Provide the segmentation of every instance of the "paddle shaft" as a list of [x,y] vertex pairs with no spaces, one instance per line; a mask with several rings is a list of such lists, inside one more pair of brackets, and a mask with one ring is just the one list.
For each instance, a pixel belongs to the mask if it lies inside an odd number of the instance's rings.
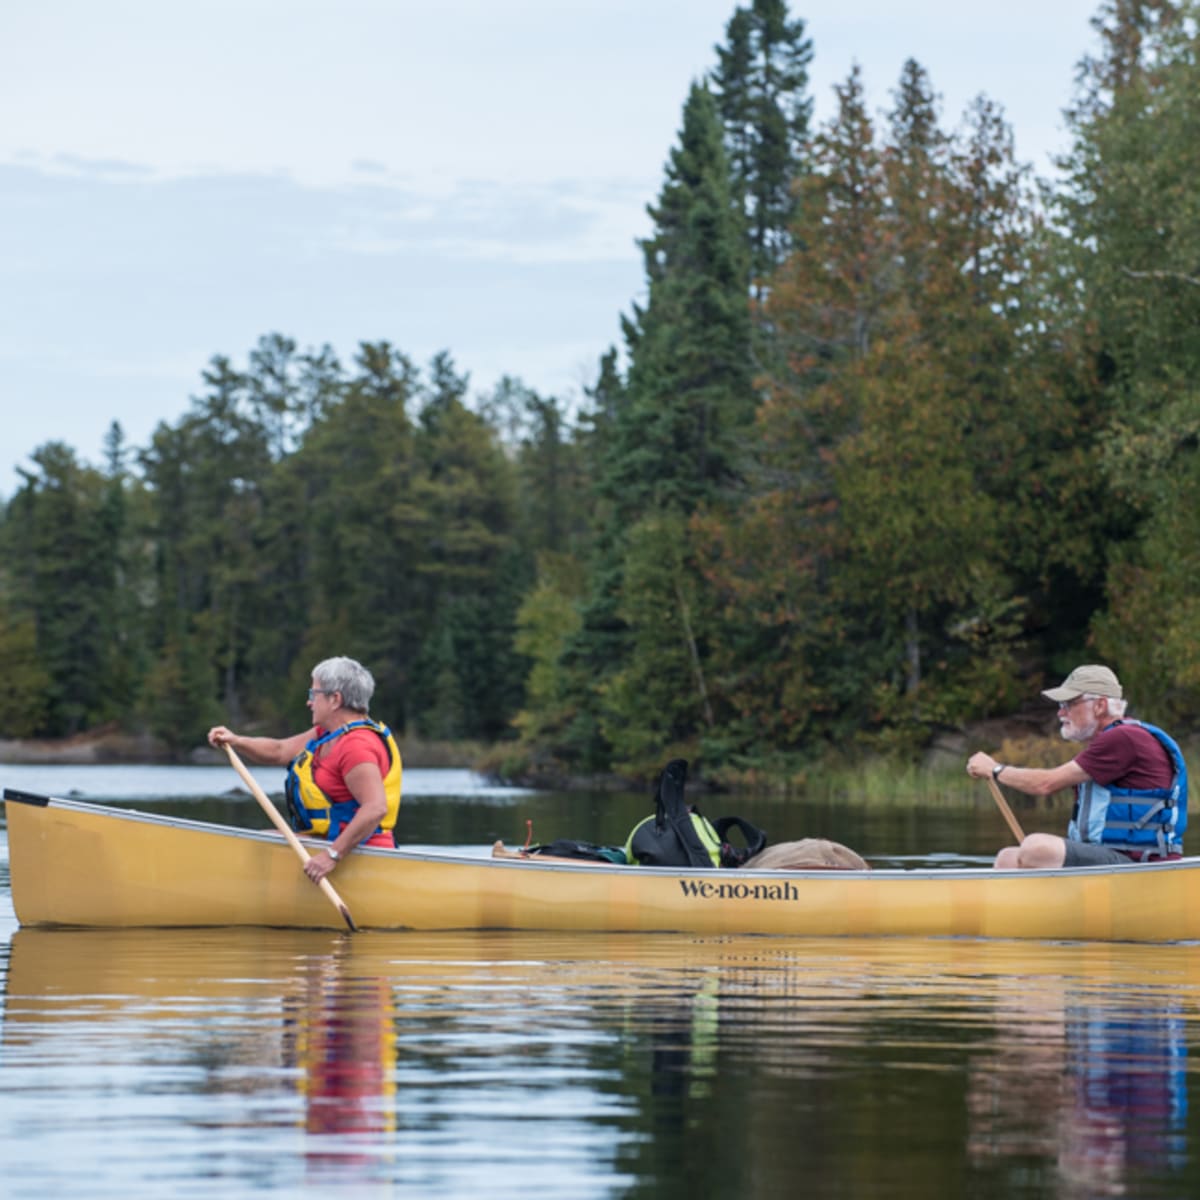
[[1018,843],[1024,842],[1025,835],[1022,829],[1001,792],[998,784],[993,776],[988,776],[987,782],[998,807]]
[[[285,837],[302,863],[306,864],[311,857],[296,835],[230,745],[226,744],[225,748],[231,764],[249,788],[263,810],[275,826]],[[318,885],[325,895],[339,912],[352,932],[358,931],[349,910],[328,880],[323,877]]]

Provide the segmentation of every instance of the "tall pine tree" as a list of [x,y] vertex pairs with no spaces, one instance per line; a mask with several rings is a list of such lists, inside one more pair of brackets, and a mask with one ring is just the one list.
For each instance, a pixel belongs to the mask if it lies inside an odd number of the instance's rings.
[[732,189],[715,104],[706,87],[694,85],[684,110],[679,144],[672,152],[662,193],[650,212],[656,228],[642,244],[648,299],[625,324],[630,361],[626,401],[618,412],[601,484],[622,520],[651,511],[674,509],[686,514],[736,477],[739,437],[753,416],[755,396],[752,385],[743,222]]
[[788,253],[796,210],[796,183],[803,169],[812,109],[808,87],[812,48],[803,19],[789,19],[786,0],[751,0],[750,5],[736,9],[727,26],[725,46],[716,46],[718,64],[711,76],[723,124],[732,177],[744,204],[750,248],[750,265],[756,296],[762,297],[768,277]]
[[[563,684],[552,699],[562,725],[554,745],[559,758],[590,769],[605,769],[615,758],[631,769],[650,769],[641,756],[645,741],[634,728],[646,679],[655,678],[655,694],[672,698],[659,716],[679,744],[700,735],[693,656],[704,648],[703,613],[689,610],[690,634],[682,632],[667,645],[641,628],[642,617],[661,604],[680,615],[692,585],[681,584],[677,573],[638,569],[664,525],[681,533],[698,505],[716,498],[740,477],[743,442],[754,413],[745,223],[740,200],[732,183],[717,106],[706,87],[696,84],[685,105],[678,145],[672,150],[659,200],[649,209],[655,229],[642,243],[647,283],[647,300],[624,322],[630,365],[624,382],[614,379],[611,360],[598,388],[605,401],[587,441],[595,463],[597,501],[592,554],[580,625],[568,638],[559,661]],[[547,729],[536,713],[525,714],[525,728]],[[678,547],[680,570],[691,570],[686,546]]]

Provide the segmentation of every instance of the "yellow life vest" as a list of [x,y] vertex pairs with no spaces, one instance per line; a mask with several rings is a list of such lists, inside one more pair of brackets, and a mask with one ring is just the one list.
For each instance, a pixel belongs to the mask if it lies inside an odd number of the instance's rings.
[[285,794],[293,827],[299,832],[310,832],[333,840],[355,815],[360,805],[353,799],[334,802],[317,786],[313,773],[316,751],[322,746],[355,729],[368,728],[383,740],[389,754],[389,767],[383,781],[388,810],[374,833],[394,830],[401,798],[402,763],[399,749],[388,726],[365,717],[349,723],[307,743],[304,750],[290,763],[285,783]]

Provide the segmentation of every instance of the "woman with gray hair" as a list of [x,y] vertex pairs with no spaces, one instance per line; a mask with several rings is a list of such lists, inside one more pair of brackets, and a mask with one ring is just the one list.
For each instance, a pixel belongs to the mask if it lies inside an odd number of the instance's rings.
[[314,666],[307,703],[313,717],[310,729],[283,739],[238,735],[221,724],[210,729],[207,740],[214,748],[228,746],[258,764],[287,766],[285,789],[292,823],[298,832],[326,838],[327,846],[309,859],[304,871],[317,883],[359,844],[395,848],[394,829],[400,803],[402,767],[399,749],[389,728],[367,716],[375,682],[369,671],[354,659],[334,656]]

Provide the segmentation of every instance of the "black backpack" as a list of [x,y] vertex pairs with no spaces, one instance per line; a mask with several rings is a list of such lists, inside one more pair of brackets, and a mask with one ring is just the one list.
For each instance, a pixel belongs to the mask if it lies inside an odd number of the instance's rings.
[[[686,760],[677,759],[669,762],[660,775],[655,788],[655,815],[646,818],[632,830],[624,848],[628,862],[644,865],[705,868],[741,866],[750,856],[762,850],[767,844],[766,833],[739,817],[722,817],[711,823],[693,806],[687,805],[684,795],[688,764]],[[734,846],[725,836],[733,827],[738,829],[746,843],[744,848]]]

